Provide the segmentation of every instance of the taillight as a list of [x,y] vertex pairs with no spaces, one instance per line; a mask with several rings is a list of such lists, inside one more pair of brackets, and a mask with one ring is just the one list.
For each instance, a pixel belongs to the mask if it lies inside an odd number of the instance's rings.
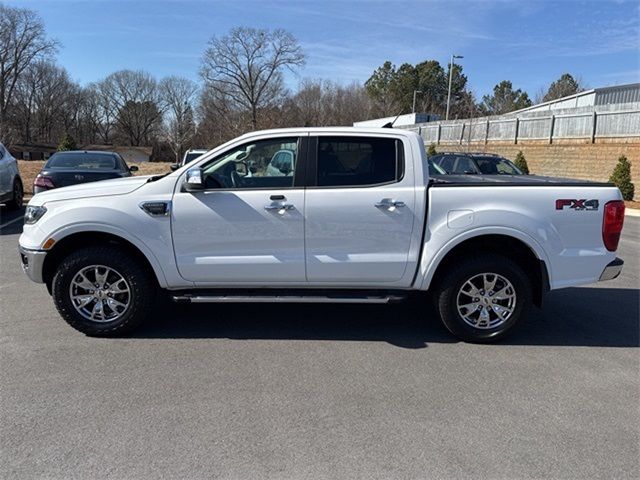
[[46,189],[51,189],[55,188],[55,186],[52,181],[51,178],[38,174],[34,181],[34,187],[38,187]]
[[616,251],[623,226],[624,218],[625,206],[623,201],[618,200],[616,201],[611,201],[606,203],[604,209],[604,214],[602,232],[603,242],[608,251]]

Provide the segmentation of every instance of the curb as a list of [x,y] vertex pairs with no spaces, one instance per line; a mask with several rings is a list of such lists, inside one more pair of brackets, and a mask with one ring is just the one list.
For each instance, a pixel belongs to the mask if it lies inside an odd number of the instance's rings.
[[638,217],[640,217],[640,209],[634,209],[626,208],[625,211],[625,216]]

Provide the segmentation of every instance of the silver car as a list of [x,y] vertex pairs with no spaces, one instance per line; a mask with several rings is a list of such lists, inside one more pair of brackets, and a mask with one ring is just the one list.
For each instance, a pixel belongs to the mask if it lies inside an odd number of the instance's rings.
[[23,184],[20,176],[16,159],[12,156],[2,143],[0,143],[0,203],[4,204],[11,209],[21,209],[23,202]]

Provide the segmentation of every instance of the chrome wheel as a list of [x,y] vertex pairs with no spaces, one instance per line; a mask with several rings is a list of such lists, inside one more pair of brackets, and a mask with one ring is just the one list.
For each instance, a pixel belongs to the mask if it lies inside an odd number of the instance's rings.
[[494,273],[481,273],[470,278],[464,283],[458,292],[456,300],[457,310],[462,319],[470,326],[480,329],[488,329],[497,327],[505,323],[514,312],[516,305],[516,292],[510,281],[501,275]]
[[95,322],[109,322],[120,318],[128,309],[131,299],[131,292],[128,283],[120,273],[109,267],[102,265],[91,265],[84,268],[74,275],[69,288],[69,292],[72,303],[77,312],[85,318]]

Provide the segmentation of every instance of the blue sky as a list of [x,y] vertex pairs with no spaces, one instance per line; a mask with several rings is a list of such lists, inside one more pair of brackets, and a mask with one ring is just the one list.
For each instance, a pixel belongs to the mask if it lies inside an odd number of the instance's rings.
[[64,0],[3,0],[6,5],[27,7],[37,10],[43,17],[48,33],[63,44],[57,58],[75,80],[85,83],[99,79],[118,69],[144,69],[159,77],[175,74],[197,79],[201,55],[211,35],[222,35],[234,26],[287,29],[296,36],[307,55],[307,63],[297,76],[288,76],[287,81],[292,89],[304,77],[331,79],[343,83],[366,80],[375,68],[388,59],[398,65],[404,62],[416,63],[428,59],[436,59],[445,65],[451,53],[465,55],[461,61],[473,91],[480,97],[490,91],[497,82],[507,78],[534,97],[539,89],[566,72],[577,75],[589,88],[640,81],[640,1],[630,1],[519,1],[513,0],[479,1],[348,1],[244,1]]

